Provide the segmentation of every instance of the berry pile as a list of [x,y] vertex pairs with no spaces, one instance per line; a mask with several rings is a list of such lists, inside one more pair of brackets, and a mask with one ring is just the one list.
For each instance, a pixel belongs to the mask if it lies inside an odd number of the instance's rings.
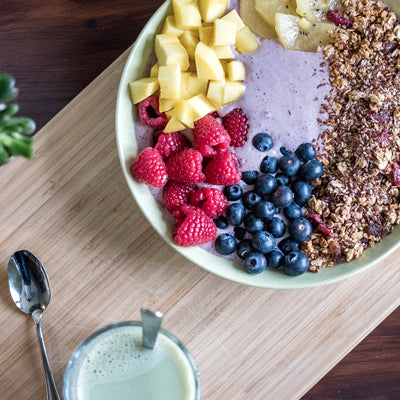
[[[302,207],[312,195],[311,181],[321,176],[323,171],[323,166],[315,157],[316,153],[311,143],[302,143],[294,153],[286,148],[279,149],[282,155],[279,159],[267,155],[260,164],[260,171],[243,171],[242,180],[248,185],[253,187],[245,191],[240,184],[225,186],[223,193],[231,203],[226,209],[225,214],[215,220],[217,227],[221,229],[226,229],[230,226],[234,227],[234,234],[224,233],[217,237],[215,241],[215,250],[222,255],[228,255],[235,252],[243,260],[245,270],[251,274],[257,274],[262,272],[267,268],[275,269],[281,267],[286,274],[294,276],[302,274],[308,270],[309,262],[307,256],[300,251],[300,244],[310,239],[313,231],[313,226],[309,220],[303,217]],[[260,151],[267,151],[271,149],[274,141],[268,133],[260,133],[253,138],[253,146]]]
[[197,188],[196,184],[205,183],[224,186],[237,184],[241,178],[241,170],[236,155],[229,150],[230,146],[238,147],[243,145],[247,139],[248,129],[247,118],[241,109],[236,108],[222,118],[222,125],[218,119],[218,115],[212,114],[205,116],[194,123],[193,136],[194,144],[181,132],[166,133],[162,132],[166,122],[165,114],[159,112],[159,105],[158,98],[150,97],[141,102],[138,107],[140,119],[144,125],[154,128],[153,139],[153,147],[148,147],[141,152],[130,168],[132,176],[139,182],[158,188],[163,188],[162,197],[163,204],[175,219],[175,229],[173,235],[175,243],[182,246],[192,246],[202,244],[214,239],[217,233],[217,221],[225,211],[229,203],[224,193],[220,189],[207,187]]

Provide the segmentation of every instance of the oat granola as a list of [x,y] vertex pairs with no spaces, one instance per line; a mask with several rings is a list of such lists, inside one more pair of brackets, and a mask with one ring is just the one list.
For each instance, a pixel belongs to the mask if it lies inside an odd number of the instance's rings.
[[390,12],[381,2],[374,0],[343,0],[340,13],[351,22],[351,28],[337,27],[332,34],[330,44],[324,48],[324,58],[329,63],[330,81],[333,88],[321,110],[326,128],[320,139],[318,159],[324,164],[324,174],[314,185],[314,194],[307,204],[307,213],[317,228],[312,237],[303,247],[310,260],[310,270],[314,272],[343,260],[349,261],[359,257],[365,249],[373,245],[391,232],[394,225],[400,222],[399,192],[400,178],[399,167],[400,157],[400,29],[394,13]]

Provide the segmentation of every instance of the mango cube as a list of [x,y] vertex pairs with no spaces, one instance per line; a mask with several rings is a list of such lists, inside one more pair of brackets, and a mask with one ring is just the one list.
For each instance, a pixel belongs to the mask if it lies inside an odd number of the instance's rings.
[[232,10],[221,18],[223,20],[234,22],[236,25],[236,32],[240,31],[241,29],[245,27],[245,25],[243,21],[239,15],[236,10]]
[[189,97],[193,97],[188,93],[188,88],[189,80],[191,76],[191,73],[189,72],[185,72],[181,73],[181,80],[180,95],[180,99],[188,99]]
[[181,71],[180,66],[176,64],[177,65],[168,65],[159,67],[158,79],[160,87],[160,97],[167,99],[177,99],[180,97],[181,89]]
[[187,100],[187,101],[192,107],[194,111],[194,121],[195,121],[212,112],[216,110],[216,109],[210,101],[209,101],[204,93],[195,96]]
[[184,125],[174,117],[171,117],[163,130],[163,132],[168,133],[177,132],[185,129],[186,128],[185,125]]
[[207,97],[217,110],[218,110],[222,107],[224,98],[224,93],[225,79],[221,79],[223,80],[215,81],[210,81],[207,93]]
[[169,34],[178,37],[178,38],[182,36],[184,32],[184,30],[176,27],[175,18],[173,15],[168,15],[170,16],[167,16],[162,29],[161,33],[164,34]]
[[176,101],[175,99],[171,99],[159,98],[159,111],[161,112],[165,112],[171,110],[174,106]]
[[157,63],[153,65],[150,71],[150,77],[154,77],[156,78],[158,77],[158,73],[159,67],[158,63]]
[[201,42],[208,46],[211,44],[213,36],[213,32],[214,28],[212,24],[211,26],[203,26],[199,28],[199,37]]
[[157,78],[148,77],[150,78],[142,78],[138,80],[129,83],[129,86],[131,97],[133,104],[136,104],[150,96],[157,91],[159,87],[159,83]]
[[227,64],[227,74],[230,81],[241,81],[245,79],[245,75],[246,75],[245,71],[245,67],[243,63],[237,60],[235,60],[228,63]]
[[235,45],[237,50],[241,53],[248,53],[256,50],[259,48],[259,44],[257,40],[253,34],[247,26],[246,26],[236,33],[236,40]]
[[155,52],[160,66],[171,65],[180,65],[181,71],[186,71],[189,66],[189,58],[187,53],[183,45],[182,45],[177,37],[169,34],[160,34],[156,35],[155,44]]
[[215,46],[234,45],[236,40],[236,23],[231,21],[220,19],[216,19],[214,22],[213,41],[213,45]]
[[198,0],[198,4],[200,12],[202,19],[206,22],[211,22],[220,17],[225,13],[229,3],[229,0]]
[[194,128],[194,111],[192,107],[187,101],[188,100],[183,100],[179,99],[175,104],[174,108],[173,108],[167,112],[166,113],[167,116],[171,118],[173,117],[186,126],[190,128]]
[[207,91],[208,84],[208,80],[206,79],[202,79],[198,78],[196,73],[191,73],[188,82],[187,89],[187,93],[188,97],[192,97],[198,94],[204,93],[204,95]]
[[176,27],[180,29],[188,30],[193,29],[199,28],[202,24],[201,17],[198,6],[196,0],[172,0],[173,7]]
[[225,105],[233,102],[239,99],[242,95],[244,91],[245,87],[245,86],[242,82],[238,82],[226,81],[225,83],[223,97],[223,105]]
[[196,65],[197,75],[200,79],[221,80],[224,76],[224,71],[220,62],[218,58],[213,49],[207,46],[200,41],[197,46],[195,52],[195,61]]
[[188,30],[183,33],[183,34],[180,38],[180,42],[184,47],[190,59],[194,59],[195,57],[195,49],[199,41],[199,36],[197,32]]
[[234,55],[232,51],[231,46],[227,45],[223,45],[219,46],[214,46],[212,47],[214,51],[218,58],[219,59],[230,59],[234,58]]

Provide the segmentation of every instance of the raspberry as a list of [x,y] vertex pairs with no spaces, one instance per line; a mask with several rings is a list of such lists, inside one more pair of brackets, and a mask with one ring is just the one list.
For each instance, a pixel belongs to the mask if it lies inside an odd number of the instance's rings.
[[205,176],[202,170],[202,166],[203,156],[199,151],[195,149],[189,148],[190,149],[185,149],[179,153],[174,155],[170,157],[166,163],[167,170],[169,178],[176,181],[190,184],[191,183],[199,183],[205,181]]
[[206,182],[216,185],[222,185],[226,186],[235,184],[239,182],[241,178],[241,171],[239,166],[239,162],[237,158],[233,153],[227,151],[218,155],[209,162],[204,171],[206,178]]
[[246,114],[240,108],[236,108],[223,117],[223,125],[229,134],[231,139],[231,145],[235,147],[240,147],[246,144],[249,127]]
[[217,233],[217,229],[215,224],[210,217],[208,217],[204,211],[197,207],[188,205],[183,205],[180,209],[176,209],[173,213],[173,215],[176,219],[175,226],[175,230],[173,235],[174,241],[177,245],[188,247],[198,245],[209,242],[215,238]]
[[156,129],[161,129],[165,127],[168,121],[164,113],[160,113],[159,108],[159,102],[158,98],[154,97],[149,97],[142,101],[138,105],[138,110],[140,119],[144,125],[152,127]]
[[230,138],[228,133],[220,123],[211,115],[207,115],[194,122],[194,129],[193,134],[196,147],[204,157],[213,157],[227,149],[230,143]]
[[328,10],[326,15],[328,20],[338,26],[343,26],[347,28],[351,27],[353,23],[353,22],[338,12],[334,10]]
[[214,219],[219,217],[224,212],[228,205],[228,201],[224,195],[219,189],[213,188],[203,188],[195,190],[191,194],[191,198],[190,203],[202,209],[210,218]]
[[194,189],[194,186],[189,184],[181,183],[169,180],[165,186],[164,185],[162,197],[163,203],[167,210],[171,212],[176,208],[189,203],[190,199],[190,196]]
[[159,153],[154,148],[148,147],[141,152],[138,156],[136,161],[132,164],[130,169],[132,175],[137,182],[145,183],[149,185],[154,187],[159,188],[165,185],[168,179],[167,171],[166,166]]
[[393,182],[396,186],[400,186],[400,167],[397,163],[393,163],[392,168],[392,172],[391,174]]
[[186,136],[179,132],[175,132],[171,133],[162,133],[158,138],[155,148],[160,154],[163,159],[166,160],[171,156],[180,152],[186,148],[189,148],[191,144],[189,140],[186,137]]

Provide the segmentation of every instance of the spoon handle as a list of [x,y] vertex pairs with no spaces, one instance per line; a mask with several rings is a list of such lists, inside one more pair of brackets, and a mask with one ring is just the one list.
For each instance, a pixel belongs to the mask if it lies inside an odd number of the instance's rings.
[[54,379],[51,370],[46,350],[45,346],[41,327],[40,320],[36,323],[37,333],[38,337],[40,346],[44,369],[46,384],[47,400],[60,400],[59,394],[58,394]]

